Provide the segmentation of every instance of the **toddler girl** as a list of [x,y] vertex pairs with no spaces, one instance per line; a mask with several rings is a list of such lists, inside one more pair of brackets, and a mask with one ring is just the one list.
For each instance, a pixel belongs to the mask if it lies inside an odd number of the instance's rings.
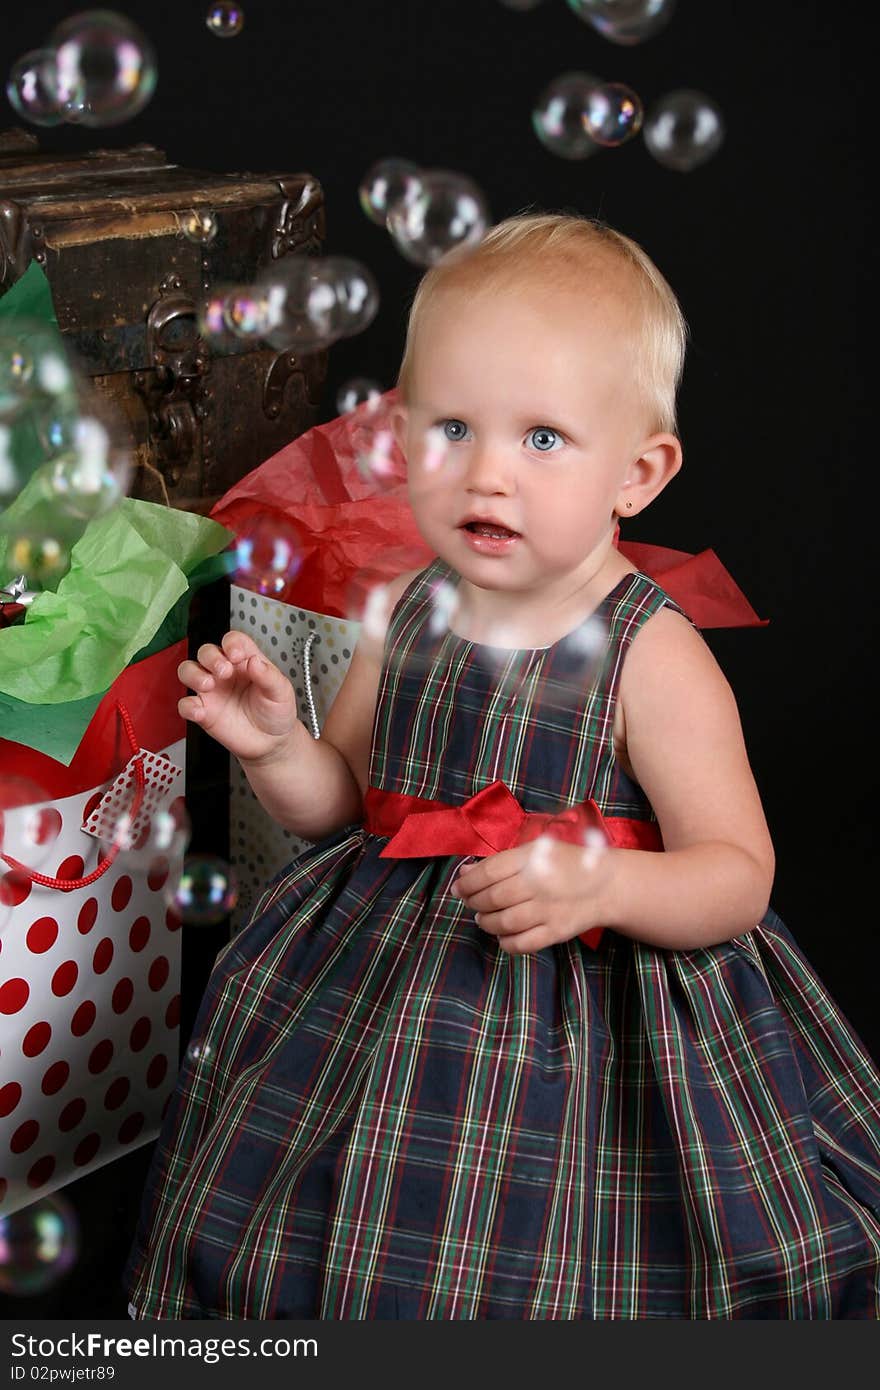
[[[155,1152],[126,1280],[138,1318],[432,1319],[877,1318],[880,1313],[880,1081],[862,1046],[769,906],[775,859],[730,688],[700,635],[668,596],[614,547],[617,522],[647,508],[681,467],[674,406],[686,331],[674,293],[642,250],[617,232],[575,216],[518,216],[495,227],[477,248],[450,253],[423,277],[411,314],[393,426],[407,457],[411,507],[436,560],[390,585],[379,642],[365,628],[320,740],[297,721],[291,684],[240,631],[181,665],[182,711],[232,750],[268,812],[314,845],[268,886],[251,922],[219,953]],[[573,672],[571,650],[589,652],[600,624],[605,657]]]

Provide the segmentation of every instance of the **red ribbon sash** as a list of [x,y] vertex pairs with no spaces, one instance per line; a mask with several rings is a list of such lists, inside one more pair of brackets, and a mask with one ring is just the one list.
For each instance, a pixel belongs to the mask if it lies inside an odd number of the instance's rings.
[[[558,813],[525,812],[503,781],[497,780],[458,805],[385,791],[369,786],[364,799],[365,830],[390,840],[380,853],[380,857],[397,858],[449,856],[484,857],[534,840],[544,833],[568,843],[583,844],[586,830],[595,828],[603,833],[607,843],[615,847],[662,851],[662,842],[657,823],[621,817],[605,817],[592,799]],[[595,949],[604,930],[600,926],[582,934],[580,939]]]

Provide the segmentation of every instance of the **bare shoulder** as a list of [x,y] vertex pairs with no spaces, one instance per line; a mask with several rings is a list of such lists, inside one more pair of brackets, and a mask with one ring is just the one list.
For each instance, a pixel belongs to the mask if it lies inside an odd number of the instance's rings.
[[626,704],[636,701],[649,693],[653,697],[663,690],[673,691],[680,698],[688,699],[690,691],[697,697],[704,688],[714,695],[724,692],[732,699],[733,694],[724,674],[704,639],[687,618],[669,607],[664,607],[645,622],[634,637],[622,669],[620,695]]

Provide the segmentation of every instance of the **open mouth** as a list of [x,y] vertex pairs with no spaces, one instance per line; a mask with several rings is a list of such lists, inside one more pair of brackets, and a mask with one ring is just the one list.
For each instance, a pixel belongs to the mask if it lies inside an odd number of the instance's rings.
[[473,535],[482,536],[500,540],[504,540],[516,537],[519,533],[496,523],[468,522],[461,528]]

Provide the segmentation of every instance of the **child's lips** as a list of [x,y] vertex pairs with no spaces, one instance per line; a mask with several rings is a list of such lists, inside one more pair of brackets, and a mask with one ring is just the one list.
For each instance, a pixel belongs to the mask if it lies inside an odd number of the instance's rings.
[[501,555],[509,553],[516,545],[521,538],[520,534],[515,532],[500,533],[495,535],[472,531],[463,526],[459,530],[469,548],[481,554],[490,555]]

